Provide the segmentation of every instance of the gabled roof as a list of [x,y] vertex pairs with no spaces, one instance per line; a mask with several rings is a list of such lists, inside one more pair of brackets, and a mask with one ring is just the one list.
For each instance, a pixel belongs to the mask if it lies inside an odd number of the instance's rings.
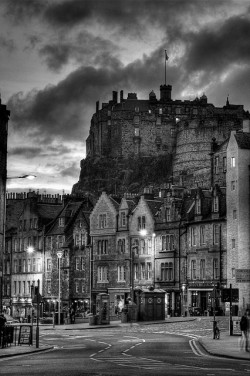
[[250,133],[244,132],[238,132],[234,135],[236,140],[236,141],[239,147],[239,148],[244,149],[250,149]]

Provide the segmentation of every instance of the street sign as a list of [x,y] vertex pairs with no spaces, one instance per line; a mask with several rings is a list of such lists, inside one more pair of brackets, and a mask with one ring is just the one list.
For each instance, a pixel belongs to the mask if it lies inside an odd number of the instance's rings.
[[[230,288],[225,288],[223,289],[222,290],[222,297],[221,295],[222,302],[230,302]],[[231,289],[232,293],[232,302],[239,302],[239,289],[237,288],[233,288]]]

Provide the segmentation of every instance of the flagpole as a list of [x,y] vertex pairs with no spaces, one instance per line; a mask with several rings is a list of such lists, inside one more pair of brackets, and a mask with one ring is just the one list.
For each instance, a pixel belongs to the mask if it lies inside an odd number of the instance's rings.
[[164,55],[165,63],[165,86],[166,84],[166,59],[167,61],[166,56],[166,49],[165,51],[165,57]]

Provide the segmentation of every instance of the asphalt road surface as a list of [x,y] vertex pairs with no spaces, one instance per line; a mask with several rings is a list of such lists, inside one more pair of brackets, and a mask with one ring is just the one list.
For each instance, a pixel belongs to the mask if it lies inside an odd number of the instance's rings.
[[189,375],[210,376],[237,375],[250,374],[250,362],[239,360],[213,357],[208,354],[198,345],[196,332],[205,331],[201,324],[193,323],[164,325],[140,326],[83,330],[41,330],[41,336],[40,343],[52,345],[54,349],[46,352],[10,358],[0,359],[0,375],[50,376],[107,375]]

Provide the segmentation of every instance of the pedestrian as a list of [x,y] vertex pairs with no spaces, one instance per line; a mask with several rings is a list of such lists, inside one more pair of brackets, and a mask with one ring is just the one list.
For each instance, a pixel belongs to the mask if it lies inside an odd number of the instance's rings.
[[248,316],[248,312],[245,312],[242,316],[240,322],[241,337],[240,344],[240,349],[242,350],[249,351],[248,349],[248,345],[249,327],[249,320],[247,316]]

